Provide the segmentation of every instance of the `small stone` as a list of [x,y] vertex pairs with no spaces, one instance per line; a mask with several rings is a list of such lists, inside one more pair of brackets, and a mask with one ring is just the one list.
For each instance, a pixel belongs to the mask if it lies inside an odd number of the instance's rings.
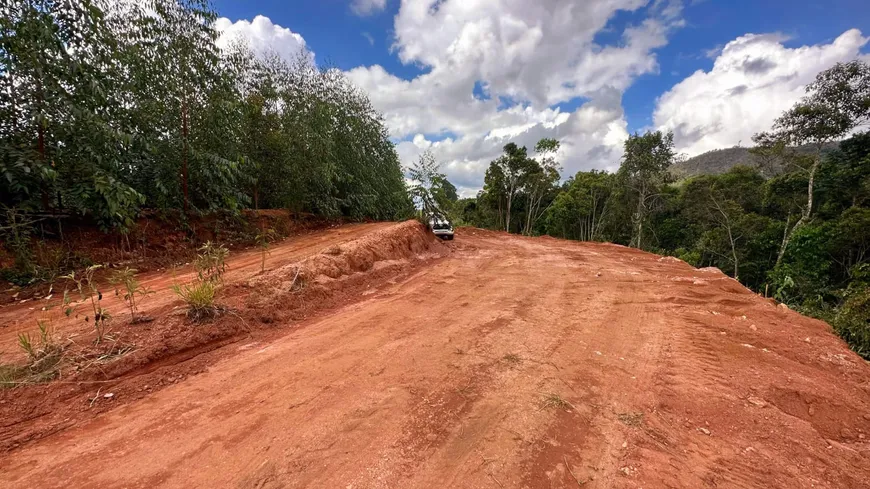
[[[627,448],[628,445],[627,442],[623,442],[622,447],[623,449]],[[864,436],[862,435],[861,435],[862,437]]]
[[708,429],[701,427],[702,428],[698,428],[698,431],[708,436],[712,434],[711,433]]
[[757,326],[753,324],[752,326],[751,324],[749,328],[753,331],[757,331]]
[[805,342],[810,343],[811,341],[810,337],[808,337],[804,339]]
[[763,400],[756,397],[750,397],[746,400],[748,400],[748,402],[758,407],[765,407],[767,403]]
[[781,303],[777,306],[780,308],[784,310],[789,310],[789,306],[788,305],[784,303]]
[[860,434],[859,433],[858,438],[863,440],[864,439],[866,438],[866,435],[862,434]]
[[113,398],[114,397],[114,393],[105,393],[103,397],[107,399]]

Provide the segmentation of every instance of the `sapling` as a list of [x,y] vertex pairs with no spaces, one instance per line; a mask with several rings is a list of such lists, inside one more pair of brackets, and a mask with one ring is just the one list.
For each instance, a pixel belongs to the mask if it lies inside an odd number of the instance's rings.
[[121,296],[123,287],[123,300],[126,302],[131,313],[131,324],[148,320],[143,316],[136,317],[138,309],[137,299],[154,292],[141,285],[135,277],[137,270],[126,267],[114,272],[109,282],[116,286],[115,291],[115,296]]
[[77,276],[74,271],[63,277],[73,282],[81,300],[79,304],[72,304],[72,300],[69,294],[69,290],[65,290],[63,302],[64,312],[67,317],[71,316],[82,302],[89,302],[93,315],[86,315],[83,320],[87,323],[93,322],[94,327],[96,334],[95,344],[99,344],[103,342],[107,335],[108,322],[111,318],[110,312],[101,306],[102,294],[99,290],[95,281],[94,276],[95,272],[103,266],[99,265],[93,265],[85,269],[81,276]]

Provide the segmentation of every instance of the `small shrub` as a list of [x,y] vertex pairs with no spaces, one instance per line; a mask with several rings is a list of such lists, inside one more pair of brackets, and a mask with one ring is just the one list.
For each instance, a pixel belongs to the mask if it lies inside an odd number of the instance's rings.
[[207,280],[202,280],[200,281],[186,285],[173,285],[172,289],[186,304],[188,308],[187,316],[194,321],[199,321],[215,317],[219,311],[218,307],[215,303],[215,298],[218,286],[214,282]]
[[269,250],[271,243],[277,238],[277,234],[275,230],[271,228],[267,228],[260,231],[255,238],[256,244],[262,249],[261,266],[261,273],[263,273],[265,269],[265,263],[267,254],[271,254]]
[[137,297],[141,297],[155,292],[150,290],[140,284],[135,277],[137,270],[124,267],[124,270],[117,270],[110,279],[110,283],[116,285],[115,296],[121,296],[121,290],[119,285],[123,287],[124,291],[123,298],[131,312],[131,323],[136,323],[147,319],[142,316],[136,318],[136,313],[138,310]]
[[223,273],[227,270],[226,260],[229,254],[229,250],[224,246],[207,241],[203,246],[199,248],[197,257],[194,262],[194,267],[198,275],[200,281],[205,281],[222,283],[223,279]]
[[836,331],[856,353],[866,359],[870,361],[870,285],[858,282],[851,283],[845,294],[845,300],[832,321],[832,325]]
[[[82,301],[90,303],[92,315],[87,313],[83,320],[87,323],[93,323],[96,334],[95,344],[99,344],[108,338],[108,324],[111,318],[110,312],[101,306],[102,295],[97,286],[94,276],[95,272],[103,266],[99,265],[93,265],[86,268],[82,276],[77,276],[75,272],[72,272],[68,275],[61,277],[72,281],[75,285],[75,289],[78,293]],[[77,311],[78,305],[72,306],[72,300],[69,294],[69,290],[65,290],[63,302],[64,312],[66,316],[70,316]],[[80,317],[77,313],[75,317]]]
[[35,221],[28,218],[17,208],[4,207],[4,213],[0,218],[0,239],[6,248],[14,257],[14,267],[3,271],[3,278],[16,285],[23,286],[33,283],[36,279],[36,266],[34,262],[31,235]]

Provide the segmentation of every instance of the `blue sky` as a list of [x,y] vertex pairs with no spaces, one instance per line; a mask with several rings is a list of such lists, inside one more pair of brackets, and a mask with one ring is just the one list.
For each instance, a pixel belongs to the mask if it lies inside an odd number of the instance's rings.
[[[815,73],[838,61],[867,56],[870,46],[870,2],[857,0],[803,1],[749,0],[539,0],[533,3],[516,0],[439,0],[404,0],[239,1],[219,0],[213,3],[219,15],[237,27],[236,34],[258,37],[268,46],[272,33],[283,30],[302,38],[318,64],[329,64],[347,72],[350,79],[369,93],[376,108],[384,112],[401,157],[407,164],[425,149],[432,151],[459,186],[470,194],[481,184],[483,168],[508,139],[533,146],[535,138],[555,136],[563,141],[563,165],[567,174],[587,168],[614,168],[619,159],[621,142],[627,133],[651,128],[674,129],[680,149],[690,154],[747,141],[752,132],[765,129],[776,115],[793,103]],[[270,30],[245,24],[259,16],[268,18]],[[740,64],[754,60],[765,70],[741,72]],[[270,46],[280,51],[288,42],[281,36]]]

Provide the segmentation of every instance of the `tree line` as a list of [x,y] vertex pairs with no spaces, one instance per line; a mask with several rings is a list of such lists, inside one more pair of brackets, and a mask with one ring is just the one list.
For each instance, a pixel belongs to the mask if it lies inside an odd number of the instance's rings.
[[390,219],[413,212],[399,160],[382,118],[364,93],[353,86],[338,69],[319,69],[304,52],[291,62],[274,55],[255,56],[243,42],[223,51],[217,47],[216,14],[205,0],[150,0],[146,2],[115,2],[108,0],[0,0],[0,205],[29,213],[87,216],[107,230],[128,230],[141,208],[176,209],[186,214],[247,208],[283,208],[325,215]]
[[570,239],[614,242],[677,257],[697,267],[715,266],[754,290],[829,321],[856,352],[870,359],[870,132],[864,128],[870,120],[870,65],[857,61],[837,65],[819,74],[801,101],[778,117],[770,131],[756,134],[751,165],[739,165],[720,175],[701,175],[678,180],[670,169],[680,158],[674,147],[673,134],[657,131],[629,136],[618,172],[582,171],[560,183],[554,155],[559,142],[544,140],[536,146],[534,157],[513,143],[504,146],[504,154],[490,164],[482,191],[474,198],[445,202],[441,205],[459,223],[524,234],[545,235]]

